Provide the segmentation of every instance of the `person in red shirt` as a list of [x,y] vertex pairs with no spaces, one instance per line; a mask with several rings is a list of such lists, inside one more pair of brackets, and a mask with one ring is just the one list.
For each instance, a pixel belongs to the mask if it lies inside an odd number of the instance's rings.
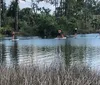
[[61,32],[63,31],[59,29],[57,35],[58,38],[63,38],[64,36],[65,35]]

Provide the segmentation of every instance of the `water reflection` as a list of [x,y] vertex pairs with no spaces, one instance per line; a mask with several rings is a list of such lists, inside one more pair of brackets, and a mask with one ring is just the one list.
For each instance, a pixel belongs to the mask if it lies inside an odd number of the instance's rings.
[[12,65],[13,65],[17,66],[18,64],[18,58],[19,60],[18,51],[18,45],[17,41],[13,41],[11,46],[9,50],[10,50],[10,55],[9,56],[11,57],[11,61],[10,59]]
[[[21,65],[33,65],[33,64],[38,66],[40,67],[44,67],[44,66],[48,67],[51,66],[55,67],[56,65],[56,67],[60,65],[60,63],[64,63],[63,54],[64,54],[62,50],[62,49],[65,45],[65,40],[60,40],[62,41],[51,39],[47,40],[49,39],[43,39],[37,40],[31,39],[33,40],[22,40],[18,41],[18,45],[17,48],[15,44],[15,48],[16,48],[15,50],[17,55],[18,56],[12,59],[18,60],[16,62]],[[14,54],[14,53],[13,54],[14,49],[11,54],[11,55]],[[27,41],[27,45],[26,43]],[[16,55],[12,55],[14,56]]]
[[27,39],[20,40],[13,42],[10,40],[4,40],[0,42],[0,64],[6,65],[8,66],[29,65],[36,65],[40,67],[46,66],[49,67],[49,66],[56,67],[60,67],[58,66],[62,64],[62,66],[66,65],[81,64],[85,64],[93,68],[99,69],[100,67],[100,39],[97,37],[98,38],[90,37],[90,34],[89,37],[79,35],[75,38],[69,38],[65,40],[47,39],[31,39],[25,40]]
[[0,64],[1,64],[5,65],[6,61],[6,57],[5,52],[6,54],[5,50],[6,52],[5,44],[1,43],[0,44]]

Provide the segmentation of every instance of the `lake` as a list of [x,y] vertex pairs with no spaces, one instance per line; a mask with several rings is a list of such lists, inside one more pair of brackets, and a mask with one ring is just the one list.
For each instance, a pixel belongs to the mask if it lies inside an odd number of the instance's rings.
[[7,37],[5,39],[1,40],[0,41],[0,64],[6,66],[14,66],[23,65],[21,66],[34,65],[39,66],[41,68],[45,66],[48,67],[53,66],[51,67],[56,67],[60,65],[61,63],[64,66],[68,66],[76,64],[77,65],[83,64],[88,66],[94,69],[100,70],[100,35],[98,34],[80,34],[75,37],[70,37],[66,39],[43,39],[31,37],[17,37],[20,39],[16,41],[9,40],[11,39]]

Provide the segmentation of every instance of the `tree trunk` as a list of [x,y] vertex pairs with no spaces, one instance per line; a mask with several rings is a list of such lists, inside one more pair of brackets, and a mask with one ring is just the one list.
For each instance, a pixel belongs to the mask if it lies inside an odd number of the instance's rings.
[[18,33],[18,0],[15,0],[16,4],[15,7],[16,5],[15,14],[15,27],[14,31],[17,31]]
[[1,8],[2,10],[1,5],[1,0],[0,1],[0,28],[1,26]]
[[5,15],[5,11],[4,6],[5,0],[1,0],[2,5],[1,6],[2,11],[1,16],[1,23],[2,21],[1,26],[4,26],[5,22],[4,23]]

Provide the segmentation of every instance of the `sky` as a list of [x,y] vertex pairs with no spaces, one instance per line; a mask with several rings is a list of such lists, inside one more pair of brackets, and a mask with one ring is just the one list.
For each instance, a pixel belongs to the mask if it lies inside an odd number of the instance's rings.
[[[52,10],[51,13],[52,14],[55,9],[56,8],[52,5],[48,3],[46,3],[42,1],[42,3],[41,1],[38,5],[39,7],[43,7],[48,8]],[[26,0],[26,2],[21,0],[19,0],[19,5],[21,9],[27,7],[31,7],[31,0]],[[10,2],[14,0],[5,0],[6,2],[7,7],[9,7],[10,3],[12,3]]]

